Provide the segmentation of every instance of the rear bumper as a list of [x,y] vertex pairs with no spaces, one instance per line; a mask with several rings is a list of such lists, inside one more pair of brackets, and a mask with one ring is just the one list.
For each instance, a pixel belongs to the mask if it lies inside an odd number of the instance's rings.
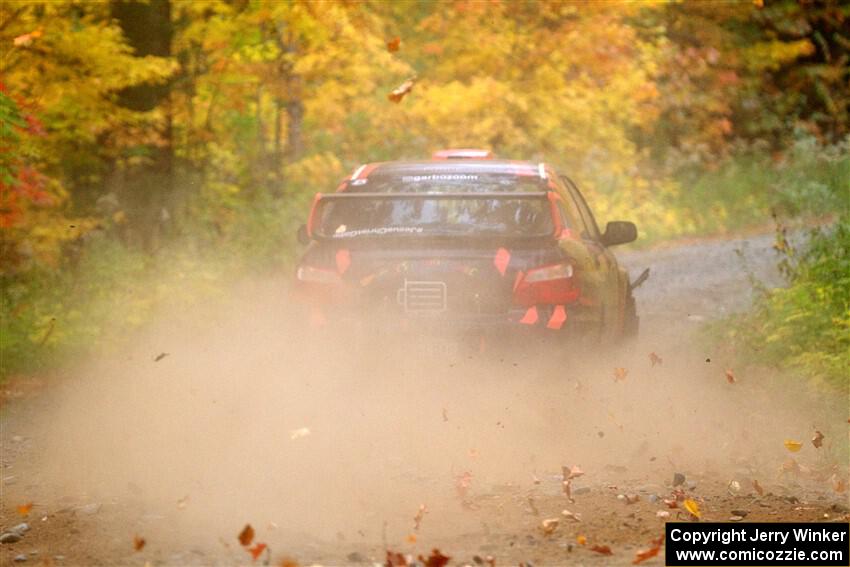
[[440,336],[445,334],[458,335],[515,334],[519,335],[538,334],[554,335],[561,334],[585,334],[589,329],[598,327],[600,321],[597,311],[577,303],[563,305],[541,305],[530,308],[515,308],[500,314],[476,313],[456,313],[448,312],[424,314],[383,313],[366,309],[361,310],[335,305],[305,305],[305,322],[310,328],[371,333],[414,333]]

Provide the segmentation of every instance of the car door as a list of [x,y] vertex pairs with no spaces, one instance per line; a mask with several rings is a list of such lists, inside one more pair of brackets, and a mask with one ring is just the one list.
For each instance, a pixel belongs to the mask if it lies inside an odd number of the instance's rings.
[[605,335],[612,336],[617,333],[622,325],[625,290],[623,286],[624,274],[620,269],[615,256],[601,241],[601,234],[595,219],[583,196],[573,181],[568,176],[561,176],[561,180],[569,197],[579,214],[584,229],[580,235],[582,242],[586,246],[598,272],[596,295],[600,303],[601,315],[604,325]]

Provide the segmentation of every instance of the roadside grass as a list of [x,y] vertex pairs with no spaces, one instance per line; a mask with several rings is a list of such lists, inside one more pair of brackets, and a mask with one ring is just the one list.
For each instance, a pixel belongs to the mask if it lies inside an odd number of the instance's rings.
[[[36,267],[22,274],[2,276],[0,295],[0,382],[11,374],[44,371],[61,366],[65,361],[102,348],[114,348],[164,308],[178,309],[223,297],[234,281],[255,274],[279,271],[290,265],[299,250],[293,235],[307,208],[306,194],[302,191],[280,199],[259,195],[251,202],[223,207],[217,195],[196,204],[195,225],[154,254],[146,254],[125,244],[109,230],[92,235],[73,258],[63,258],[60,266]],[[826,149],[803,139],[777,163],[762,151],[741,154],[714,170],[703,169],[682,173],[666,184],[669,188],[645,209],[646,217],[636,219],[641,235],[640,247],[686,236],[715,235],[763,224],[773,211],[793,217],[847,214],[850,209],[850,141]],[[753,349],[764,342],[760,357],[798,366],[830,383],[847,373],[848,348],[847,281],[829,259],[819,263],[809,260],[801,264],[801,274],[790,288],[768,293],[737,332]],[[621,197],[607,196],[613,201],[592,204],[613,213],[630,209]],[[838,251],[823,243],[824,258]],[[845,278],[850,266],[844,262]]]
[[813,232],[803,251],[797,250],[788,242],[783,227],[778,227],[775,247],[781,254],[779,268],[788,281],[788,286],[774,289],[760,288],[756,301],[750,311],[720,321],[709,327],[715,341],[733,344],[740,363],[747,365],[761,365],[782,370],[781,375],[794,375],[806,380],[814,391],[847,407],[850,388],[850,215],[844,214],[834,225]]

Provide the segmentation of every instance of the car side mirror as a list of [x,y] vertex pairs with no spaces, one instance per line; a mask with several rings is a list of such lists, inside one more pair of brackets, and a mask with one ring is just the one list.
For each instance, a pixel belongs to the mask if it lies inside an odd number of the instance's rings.
[[311,239],[308,233],[306,225],[303,224],[298,227],[296,235],[298,242],[305,245],[310,243]]
[[605,231],[601,238],[602,243],[606,246],[612,246],[632,242],[636,240],[637,236],[637,229],[634,223],[626,221],[613,221],[607,223]]

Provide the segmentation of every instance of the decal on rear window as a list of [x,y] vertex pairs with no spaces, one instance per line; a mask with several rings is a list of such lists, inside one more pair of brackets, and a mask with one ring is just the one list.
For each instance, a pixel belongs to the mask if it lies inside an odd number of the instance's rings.
[[401,181],[405,183],[413,183],[427,181],[473,181],[478,180],[478,175],[462,174],[428,174],[426,175],[410,175],[401,177]]

